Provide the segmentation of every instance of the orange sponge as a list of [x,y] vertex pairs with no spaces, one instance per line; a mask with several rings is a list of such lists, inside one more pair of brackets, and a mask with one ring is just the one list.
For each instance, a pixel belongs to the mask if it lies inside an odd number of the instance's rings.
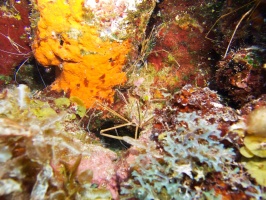
[[88,15],[88,11],[84,9],[83,0],[59,0],[55,1],[47,0],[38,0],[36,4],[40,15],[35,39],[32,46],[35,57],[43,66],[59,66],[61,70],[56,80],[51,86],[53,90],[63,90],[72,96],[76,96],[83,100],[87,107],[91,106],[96,100],[112,102],[114,93],[112,89],[115,86],[126,82],[126,76],[122,69],[127,59],[127,55],[132,47],[128,39],[121,40],[121,41],[111,40],[105,37],[100,37],[99,29],[96,25],[92,25],[87,21]]

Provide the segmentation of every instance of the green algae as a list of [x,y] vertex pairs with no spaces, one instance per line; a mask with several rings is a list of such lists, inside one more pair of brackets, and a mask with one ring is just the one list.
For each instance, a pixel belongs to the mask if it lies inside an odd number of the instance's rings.
[[73,96],[71,98],[70,96],[70,101],[76,105],[76,114],[80,116],[80,117],[84,117],[86,113],[86,108],[82,100],[77,97]]
[[54,100],[56,106],[61,109],[68,108],[69,107],[71,102],[70,99],[69,99],[65,97],[60,97],[62,98],[58,98]]
[[264,159],[256,157],[256,158],[251,159],[247,160],[245,160],[245,167],[248,171],[251,177],[252,177],[256,180],[259,185],[266,187],[266,161],[265,157]]
[[9,84],[12,80],[13,79],[9,76],[3,75],[0,74],[0,81],[3,81],[5,85],[6,84]]

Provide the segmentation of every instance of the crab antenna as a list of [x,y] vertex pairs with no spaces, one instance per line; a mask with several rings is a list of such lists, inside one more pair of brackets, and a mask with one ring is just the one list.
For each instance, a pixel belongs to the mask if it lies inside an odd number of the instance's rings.
[[15,84],[16,82],[18,85],[17,79],[17,75],[22,66],[30,59],[28,57],[27,59],[23,61],[21,65],[20,64],[14,75]]
[[237,30],[241,23],[244,19],[252,10],[251,8],[250,10],[245,13],[241,18],[235,28],[230,40],[225,53],[223,57],[224,59],[226,57],[230,47],[233,39]]

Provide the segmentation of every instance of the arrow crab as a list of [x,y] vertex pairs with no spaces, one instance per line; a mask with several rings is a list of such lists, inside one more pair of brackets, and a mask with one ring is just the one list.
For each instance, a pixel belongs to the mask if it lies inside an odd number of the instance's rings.
[[[138,138],[141,132],[147,130],[149,126],[152,122],[154,115],[152,106],[148,105],[136,98],[130,96],[127,100],[123,95],[123,100],[121,104],[114,108],[110,108],[109,106],[99,102],[95,102],[95,103],[87,112],[86,117],[88,117],[87,129],[89,132],[93,131],[94,133],[97,128],[100,135],[109,138],[120,140],[120,142],[125,142],[131,144],[136,145],[136,141]],[[108,124],[108,128],[98,121],[106,121],[112,121]]]

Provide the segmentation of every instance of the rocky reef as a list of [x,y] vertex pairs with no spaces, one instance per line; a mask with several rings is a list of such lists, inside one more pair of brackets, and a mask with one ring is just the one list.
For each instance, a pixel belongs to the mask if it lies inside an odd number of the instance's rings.
[[0,5],[0,59],[1,63],[0,76],[0,199],[112,199],[116,200],[131,199],[163,199],[167,200],[180,199],[266,199],[266,159],[266,69],[265,10],[266,3],[262,0],[254,0],[234,1],[202,0],[195,2],[187,0],[74,0],[42,0],[22,1],[4,0]]

